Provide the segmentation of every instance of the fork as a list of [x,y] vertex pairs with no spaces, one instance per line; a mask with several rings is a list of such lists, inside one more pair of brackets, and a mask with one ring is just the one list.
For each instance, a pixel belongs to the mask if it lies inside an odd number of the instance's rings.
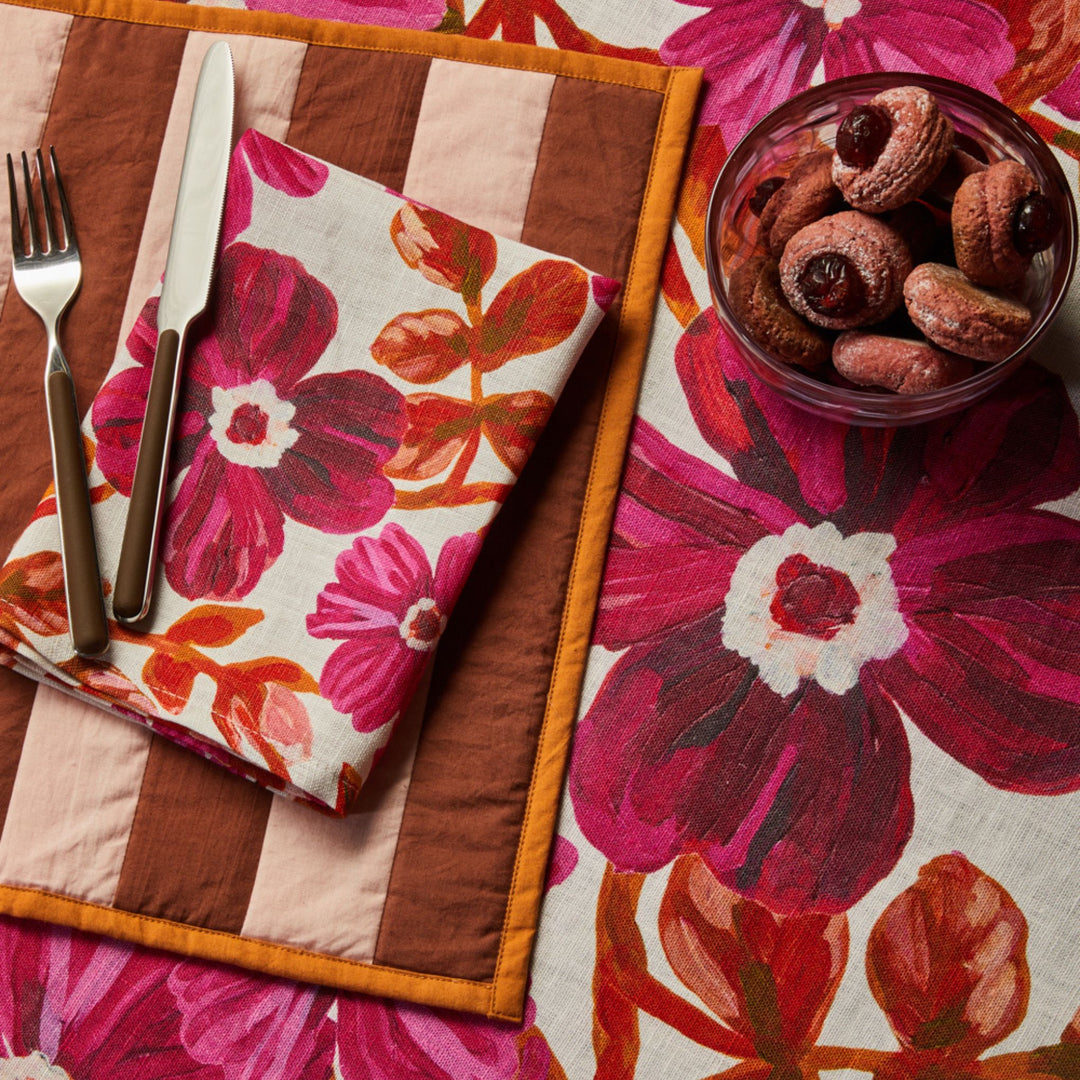
[[71,641],[77,654],[89,657],[101,655],[109,643],[91,512],[86,466],[73,380],[58,340],[59,322],[80,287],[82,269],[69,209],[60,176],[55,151],[50,147],[50,160],[61,213],[63,244],[57,243],[50,187],[40,148],[36,153],[36,164],[40,185],[45,237],[43,242],[34,203],[27,152],[21,154],[28,228],[29,254],[24,248],[14,167],[10,153],[6,156],[11,205],[13,265],[12,277],[19,295],[44,323],[47,336],[45,387],[57,511],[60,527],[62,562]]

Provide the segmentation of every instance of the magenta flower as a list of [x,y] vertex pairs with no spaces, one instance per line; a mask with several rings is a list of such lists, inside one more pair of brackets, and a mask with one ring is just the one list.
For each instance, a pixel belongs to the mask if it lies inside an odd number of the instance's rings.
[[547,1080],[554,1059],[545,1039],[534,1026],[535,1006],[531,999],[527,1000],[525,1020],[520,1026],[476,1016],[408,1004],[343,995],[338,998],[338,1048],[342,1080]]
[[749,375],[709,311],[693,323],[678,346],[676,363],[692,413],[705,440],[732,465],[734,478],[672,445],[646,423],[639,421],[623,484],[595,635],[596,643],[621,653],[576,734],[570,789],[578,822],[588,839],[621,870],[653,871],[685,852],[700,853],[723,884],[782,913],[844,911],[894,868],[912,829],[910,758],[901,712],[944,751],[996,787],[1037,796],[1080,789],[1080,658],[1072,644],[1080,631],[1080,522],[1036,507],[1072,493],[1080,481],[1080,435],[1061,380],[1030,364],[988,400],[955,419],[895,432],[844,427],[795,411]]
[[701,123],[719,125],[729,149],[763,115],[809,86],[812,73],[823,62],[826,80],[878,70],[897,70],[941,76],[962,81],[999,98],[994,81],[1013,67],[1014,51],[1008,40],[1008,23],[1000,13],[982,0],[681,0],[709,10],[680,27],[661,45],[660,56],[667,63],[704,67],[708,87],[701,114]]
[[32,1080],[61,1080],[106,1077],[115,1080],[217,1080],[222,1073],[194,1059],[182,1045],[179,1033],[181,1018],[167,980],[175,958],[78,932],[28,921],[0,918],[0,1076]]
[[[336,331],[337,311],[333,295],[292,257],[236,242],[223,251],[214,289],[212,329],[194,337],[185,362],[185,379],[172,460],[173,475],[186,471],[167,518],[162,557],[173,590],[189,599],[238,600],[249,593],[283,550],[285,517],[327,533],[351,533],[378,523],[392,503],[395,490],[380,470],[397,450],[405,427],[404,398],[380,376],[357,370],[309,375]],[[127,344],[136,365],[113,376],[98,395],[91,412],[98,443],[97,461],[108,480],[124,495],[130,494],[156,337],[156,300],[149,300]]]
[[327,1016],[335,995],[321,988],[241,972],[232,968],[193,961],[180,961],[168,977],[168,986],[175,996],[180,1012],[179,1041],[195,1061],[223,1069],[222,1075],[239,1080],[325,1080],[332,1072],[336,1024]]
[[[425,30],[433,30],[439,26],[446,9],[444,0],[312,0],[303,7],[304,17],[388,27],[396,27]],[[294,0],[246,0],[248,9],[292,13],[297,10]]]
[[248,129],[239,139],[230,162],[222,234],[222,247],[228,246],[250,224],[253,198],[252,173],[268,185],[295,198],[311,197],[322,189],[329,175],[329,169],[323,162],[268,137],[254,129]]
[[307,616],[308,631],[313,637],[345,641],[330,656],[320,676],[320,692],[340,712],[351,715],[355,729],[371,732],[396,719],[399,702],[409,699],[445,627],[450,611],[479,549],[481,539],[475,532],[448,539],[442,548],[434,575],[424,549],[398,524],[388,524],[378,537],[361,536],[335,560],[336,581],[327,585],[318,596],[316,612]]
[[1052,91],[1043,96],[1043,100],[1071,121],[1080,119],[1080,65],[1076,65]]

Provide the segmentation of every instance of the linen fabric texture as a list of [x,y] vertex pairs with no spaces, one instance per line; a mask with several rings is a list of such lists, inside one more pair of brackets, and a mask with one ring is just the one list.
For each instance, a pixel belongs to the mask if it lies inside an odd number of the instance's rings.
[[[250,130],[239,139],[231,164],[222,239],[208,313],[190,333],[170,466],[170,484],[151,615],[138,632],[110,621],[111,648],[101,661],[76,657],[68,640],[55,502],[48,493],[10,555],[0,602],[0,637],[15,669],[122,714],[273,790],[342,815],[354,801],[421,679],[492,520],[526,462],[577,358],[618,291],[618,284],[571,261],[489,233]],[[101,570],[108,590],[122,539],[156,338],[156,294],[148,300],[95,400],[85,426]]]

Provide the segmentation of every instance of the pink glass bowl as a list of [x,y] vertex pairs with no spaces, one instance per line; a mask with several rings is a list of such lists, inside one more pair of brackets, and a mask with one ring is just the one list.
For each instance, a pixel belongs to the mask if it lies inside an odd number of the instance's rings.
[[[724,164],[711,193],[706,222],[706,264],[713,303],[721,323],[752,372],[797,406],[825,417],[864,426],[898,426],[922,422],[955,412],[988,394],[1024,362],[1059,311],[1073,275],[1077,245],[1077,213],[1065,175],[1049,147],[1026,122],[1001,103],[976,90],[950,80],[908,73],[880,73],[843,78],[809,89],[771,112],[740,141]],[[981,369],[968,380],[940,390],[913,395],[835,385],[782,361],[750,337],[734,314],[729,297],[730,274],[754,253],[758,221],[746,203],[758,184],[769,177],[789,171],[796,158],[814,148],[834,144],[838,124],[854,106],[893,86],[918,85],[932,92],[959,132],[978,140],[991,161],[1008,158],[1024,163],[1037,179],[1043,193],[1055,202],[1063,226],[1051,247],[1036,256],[1020,296],[1033,311],[1032,328],[1022,345],[1006,359]]]

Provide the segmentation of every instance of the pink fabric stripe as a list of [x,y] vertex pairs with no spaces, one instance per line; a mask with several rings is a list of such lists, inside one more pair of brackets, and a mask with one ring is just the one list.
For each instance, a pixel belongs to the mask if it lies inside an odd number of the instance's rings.
[[287,134],[295,96],[306,50],[306,43],[272,38],[213,34],[193,31],[188,35],[158,164],[122,323],[121,340],[126,339],[147,297],[151,294],[164,270],[193,97],[203,56],[213,41],[224,38],[232,49],[236,74],[236,115],[234,121],[234,139],[253,126],[272,138],[283,140]]
[[372,962],[429,687],[429,675],[424,680],[363,791],[358,811],[341,820],[311,812],[311,808],[278,798],[272,803],[263,842],[260,860],[241,935],[283,943],[363,962]]
[[[3,34],[0,38],[0,145],[12,155],[18,169],[17,151],[34,149],[39,146],[47,118],[73,17],[67,14],[12,6],[5,9]],[[8,253],[10,230],[9,199],[0,199],[0,284],[0,308],[4,301],[10,279],[11,263]],[[58,155],[62,168],[64,155],[59,147]]]
[[5,825],[0,840],[0,882],[44,889],[102,904],[111,904],[120,875],[152,735],[148,730],[46,686],[39,686],[30,716]]
[[[404,184],[404,194],[504,237],[520,240],[551,92],[556,78],[552,75],[433,58],[429,70]],[[460,153],[462,145],[469,147],[469,154]]]

